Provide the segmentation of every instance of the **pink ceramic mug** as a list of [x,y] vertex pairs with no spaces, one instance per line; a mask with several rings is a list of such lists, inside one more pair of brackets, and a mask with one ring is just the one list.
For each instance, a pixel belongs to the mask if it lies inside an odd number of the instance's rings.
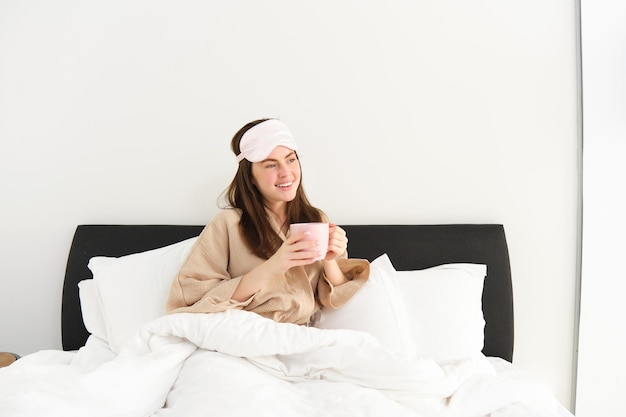
[[293,236],[304,232],[308,232],[310,233],[301,240],[306,241],[318,241],[318,246],[311,249],[318,251],[321,255],[317,256],[314,260],[321,260],[325,258],[328,250],[329,234],[329,223],[295,223],[290,225],[290,235]]

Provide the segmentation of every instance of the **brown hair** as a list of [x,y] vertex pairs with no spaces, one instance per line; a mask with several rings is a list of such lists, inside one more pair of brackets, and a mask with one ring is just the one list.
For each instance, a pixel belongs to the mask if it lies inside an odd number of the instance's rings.
[[[244,241],[254,254],[265,259],[271,257],[282,244],[282,240],[272,227],[269,217],[265,209],[263,196],[252,180],[252,163],[244,158],[239,163],[238,170],[226,191],[225,196],[230,206],[241,210],[242,214],[240,222],[240,228]],[[294,199],[286,203],[287,223],[301,222],[318,222],[322,220],[322,212],[311,205],[303,189],[301,175],[299,185]],[[240,141],[245,132],[254,126],[269,119],[259,119],[246,124],[234,135],[231,141],[231,149],[236,156],[240,154]]]

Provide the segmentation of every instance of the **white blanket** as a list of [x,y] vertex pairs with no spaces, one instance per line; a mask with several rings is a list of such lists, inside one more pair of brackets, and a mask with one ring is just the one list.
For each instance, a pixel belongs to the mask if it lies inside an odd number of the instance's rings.
[[382,348],[376,339],[365,333],[346,330],[325,330],[275,322],[244,311],[232,310],[217,314],[178,314],[165,316],[148,324],[113,358],[97,364],[82,360],[81,353],[54,355],[44,352],[27,356],[11,366],[0,370],[0,416],[71,416],[186,417],[210,415],[223,416],[353,416],[522,416],[568,416],[553,398],[529,383],[497,375],[487,358],[481,355],[441,367],[431,360],[408,360],[400,358]]

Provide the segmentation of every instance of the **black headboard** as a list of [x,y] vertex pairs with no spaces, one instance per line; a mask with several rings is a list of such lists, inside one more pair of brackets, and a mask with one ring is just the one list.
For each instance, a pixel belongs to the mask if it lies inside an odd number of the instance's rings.
[[[348,248],[350,257],[372,260],[386,252],[397,270],[421,269],[447,263],[478,263],[487,265],[487,276],[485,280],[483,295],[483,310],[486,323],[484,353],[488,356],[497,356],[512,362],[514,337],[513,302],[509,254],[503,225],[493,224],[477,225],[471,224],[451,225],[350,225],[342,226],[346,231],[349,239]],[[62,340],[64,350],[74,350],[84,345],[89,335],[82,320],[77,282],[93,277],[86,265],[92,256],[120,256],[157,248],[198,235],[204,226],[172,225],[82,225],[77,227],[70,250],[63,289],[62,312]]]

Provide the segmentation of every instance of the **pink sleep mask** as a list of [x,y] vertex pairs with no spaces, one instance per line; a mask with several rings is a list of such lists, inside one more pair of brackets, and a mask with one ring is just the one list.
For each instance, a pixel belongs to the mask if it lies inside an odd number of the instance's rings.
[[254,126],[245,132],[240,141],[240,153],[237,157],[238,163],[244,158],[251,162],[258,162],[262,161],[278,146],[283,146],[295,151],[297,147],[290,131],[284,123],[276,119],[269,119]]

